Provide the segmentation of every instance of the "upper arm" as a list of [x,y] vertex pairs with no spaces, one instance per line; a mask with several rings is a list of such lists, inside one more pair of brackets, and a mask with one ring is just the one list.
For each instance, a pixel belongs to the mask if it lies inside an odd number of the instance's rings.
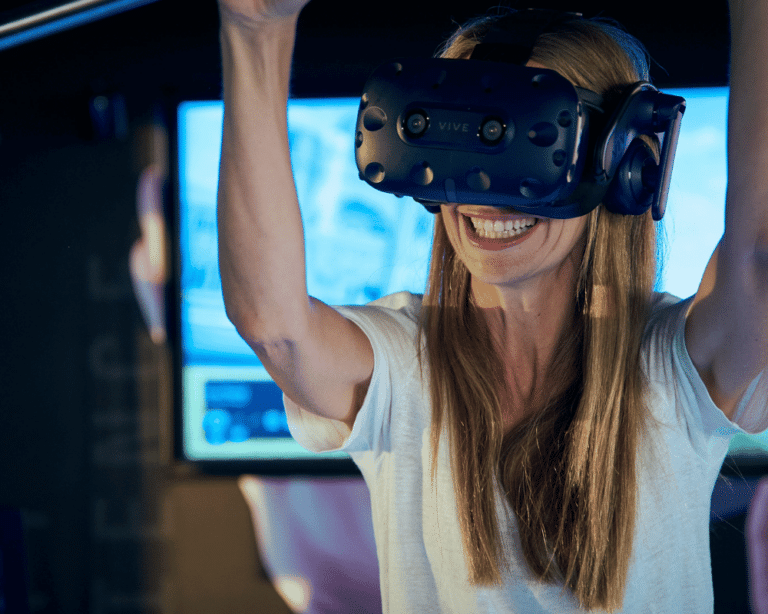
[[731,46],[730,91],[728,117],[728,181],[724,235],[707,268],[686,323],[686,341],[691,358],[715,402],[731,418],[740,398],[752,380],[765,368],[768,361],[768,103],[768,2],[764,0],[730,0]]
[[307,296],[303,226],[292,173],[286,113],[296,16],[250,24],[224,13],[221,22],[221,43],[223,90],[225,103],[218,198],[219,263],[226,314],[286,395],[310,412],[352,424],[361,405],[373,370],[373,349],[362,331],[338,312]]
[[707,267],[686,322],[686,344],[692,360],[716,405],[731,419],[741,397],[753,379],[768,366],[768,268],[758,254],[729,249],[724,237],[715,251]]
[[343,422],[351,428],[364,400],[373,372],[373,350],[368,338],[359,327],[332,308],[311,297],[309,314],[305,325],[296,327],[292,333],[249,339],[246,331],[240,331],[282,391],[295,403],[311,413]]

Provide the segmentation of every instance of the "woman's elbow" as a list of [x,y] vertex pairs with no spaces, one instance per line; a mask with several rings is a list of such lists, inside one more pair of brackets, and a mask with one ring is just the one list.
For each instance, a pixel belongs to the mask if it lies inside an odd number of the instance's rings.
[[237,296],[224,294],[225,313],[237,332],[251,348],[255,350],[295,341],[301,337],[303,331],[306,327],[306,319],[296,307],[290,308],[280,304],[269,306],[268,304],[258,305]]

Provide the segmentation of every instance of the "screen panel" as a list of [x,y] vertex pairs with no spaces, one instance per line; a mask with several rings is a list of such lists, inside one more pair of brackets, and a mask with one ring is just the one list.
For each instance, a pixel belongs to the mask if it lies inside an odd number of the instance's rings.
[[[181,360],[180,457],[193,462],[211,461],[280,463],[290,461],[313,462],[320,458],[347,459],[343,453],[316,455],[305,451],[289,436],[280,392],[248,346],[243,342],[225,316],[218,271],[215,209],[223,107],[221,101],[187,101],[178,107],[178,142]],[[288,112],[292,161],[305,227],[308,291],[328,304],[362,304],[389,293],[404,290],[424,292],[433,218],[413,201],[379,193],[358,179],[353,150],[357,98],[290,100]],[[666,90],[686,98],[688,105],[682,124],[666,214],[663,221],[664,259],[657,288],[684,298],[694,294],[707,263],[723,231],[726,176],[726,137],[727,87]],[[731,450],[735,454],[768,450],[768,437],[737,436]]]
[[686,98],[687,106],[682,122],[671,182],[667,211],[662,224],[664,248],[660,282],[660,288],[684,299],[695,294],[707,263],[723,233],[726,180],[726,122],[728,89],[723,87],[664,90]]
[[[256,461],[273,462],[349,458],[344,453],[311,454],[299,446],[288,433],[280,390],[225,316],[217,261],[216,200],[223,106],[219,101],[183,102],[178,109],[178,168],[181,358],[181,458],[192,461]],[[433,219],[420,205],[373,190],[358,178],[354,158],[354,129],[358,105],[358,98],[290,100],[288,109],[289,135],[295,179],[305,227],[308,292],[331,305],[363,304],[398,290],[424,291]]]

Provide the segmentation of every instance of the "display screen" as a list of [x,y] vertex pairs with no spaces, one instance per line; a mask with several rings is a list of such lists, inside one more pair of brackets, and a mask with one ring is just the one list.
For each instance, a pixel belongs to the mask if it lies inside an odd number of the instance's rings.
[[[216,201],[223,109],[221,102],[186,102],[178,108],[179,211],[181,362],[181,401],[182,455],[189,460],[289,460],[318,458],[348,458],[346,454],[312,454],[304,450],[289,435],[280,392],[254,354],[237,333],[225,315],[217,259]],[[362,304],[399,290],[424,291],[433,223],[432,216],[413,201],[378,192],[359,179],[354,159],[354,133],[359,99],[290,100],[288,111],[289,135],[296,186],[304,222],[308,293],[331,305]]]
[[[193,461],[276,461],[348,457],[344,453],[315,454],[305,451],[289,435],[280,392],[249,347],[242,340],[225,316],[217,260],[216,203],[223,107],[220,101],[189,101],[178,107],[178,204],[180,276],[180,432],[181,457]],[[289,100],[288,117],[292,161],[305,232],[308,290],[312,295],[331,305],[362,304],[395,291],[424,292],[432,233],[432,216],[410,198],[402,199],[376,191],[359,179],[354,159],[354,130],[358,104],[357,98]],[[665,257],[657,288],[685,298],[695,293],[705,267],[723,231],[726,178],[726,88],[665,90],[685,97],[688,103],[680,134],[664,224]],[[736,438],[733,452],[766,447],[766,438]]]

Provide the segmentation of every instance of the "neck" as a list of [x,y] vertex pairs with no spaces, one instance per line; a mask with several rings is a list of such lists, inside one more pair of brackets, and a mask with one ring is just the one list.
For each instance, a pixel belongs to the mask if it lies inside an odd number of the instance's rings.
[[491,285],[475,277],[471,281],[471,291],[474,302],[488,326],[493,339],[500,344],[500,348],[516,353],[523,352],[545,354],[554,348],[566,330],[572,326],[579,269],[573,259],[569,259],[549,275],[504,286]]
[[498,286],[487,284],[474,277],[471,281],[472,297],[480,315],[486,323],[501,360],[507,386],[509,419],[513,422],[527,412],[541,406],[559,384],[569,382],[569,375],[553,377],[550,372],[566,332],[574,327],[574,320],[578,267],[569,259],[554,274],[509,286]]

